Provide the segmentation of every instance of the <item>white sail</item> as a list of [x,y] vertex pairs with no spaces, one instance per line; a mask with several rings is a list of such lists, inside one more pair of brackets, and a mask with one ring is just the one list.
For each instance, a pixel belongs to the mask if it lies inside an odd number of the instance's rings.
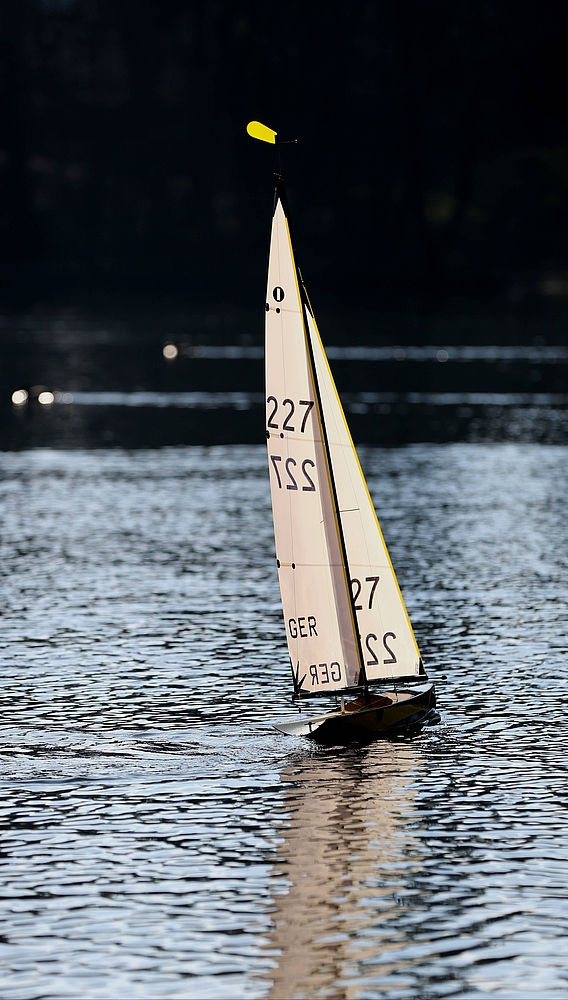
[[353,687],[367,680],[415,675],[421,671],[419,652],[344,415],[305,291],[300,285],[291,242],[282,189],[278,191],[273,221],[266,306],[267,439],[277,561],[288,643],[296,691],[316,693]]
[[320,410],[314,379],[301,296],[283,200],[278,196],[273,220],[266,305],[266,352],[267,440],[278,571],[288,643],[296,690],[308,693],[344,689],[360,683],[361,663],[349,586],[334,500],[328,457],[323,437]]
[[357,616],[366,676],[368,680],[416,675],[422,672],[420,654],[376,514],[348,427],[312,312],[308,306],[306,315],[330,456],[355,610]]

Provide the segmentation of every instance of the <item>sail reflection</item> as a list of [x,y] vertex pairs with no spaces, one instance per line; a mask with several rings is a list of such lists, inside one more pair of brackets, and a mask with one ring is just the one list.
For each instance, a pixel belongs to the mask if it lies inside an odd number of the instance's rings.
[[[342,1000],[358,995],[366,969],[388,976],[393,967],[392,952],[404,944],[393,923],[399,917],[402,898],[412,892],[408,884],[421,869],[420,845],[408,829],[415,817],[415,775],[422,756],[416,744],[379,744],[362,749],[348,750],[301,760],[282,771],[282,780],[291,783],[284,803],[287,813],[277,867],[289,887],[275,898],[274,923],[269,945],[277,957],[269,997],[275,1000],[322,996]],[[379,955],[385,947],[390,954],[384,965]]]

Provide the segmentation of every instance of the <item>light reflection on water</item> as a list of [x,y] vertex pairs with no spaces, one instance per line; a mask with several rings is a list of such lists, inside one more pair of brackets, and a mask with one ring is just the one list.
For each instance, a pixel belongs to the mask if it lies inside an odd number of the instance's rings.
[[[278,851],[282,871],[287,881],[288,891],[277,896],[271,944],[283,958],[272,972],[271,998],[306,996],[351,996],[368,986],[369,973],[364,966],[381,964],[382,978],[390,974],[400,979],[409,963],[407,957],[395,958],[401,946],[400,934],[392,925],[402,906],[412,898],[412,891],[405,884],[420,871],[420,845],[407,829],[413,818],[415,790],[412,774],[421,761],[420,746],[409,742],[403,746],[382,745],[326,759],[307,758],[284,769],[281,779],[289,783],[285,798],[287,817]],[[385,942],[395,957],[390,959],[381,954]]]
[[327,750],[276,734],[268,720],[288,713],[289,676],[275,570],[264,447],[183,448],[157,451],[31,452],[1,455],[3,609],[0,815],[3,829],[0,919],[3,997],[313,997],[565,996],[568,990],[568,870],[565,731],[566,677],[567,448],[529,445],[416,445],[402,450],[363,449],[362,458],[430,673],[437,681],[443,724],[412,740]]

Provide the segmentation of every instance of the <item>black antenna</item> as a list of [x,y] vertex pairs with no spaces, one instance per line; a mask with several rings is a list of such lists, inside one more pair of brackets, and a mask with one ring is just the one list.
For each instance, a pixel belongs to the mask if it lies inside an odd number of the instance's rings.
[[298,144],[298,139],[290,140],[279,140],[276,135],[275,142],[277,147],[278,157],[278,172],[281,177],[282,175],[282,165],[281,146],[291,144]]

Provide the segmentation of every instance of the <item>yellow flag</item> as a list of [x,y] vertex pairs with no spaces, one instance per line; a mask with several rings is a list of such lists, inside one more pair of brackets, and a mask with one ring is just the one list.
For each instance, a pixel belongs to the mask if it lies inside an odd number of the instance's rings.
[[271,129],[257,121],[250,121],[247,126],[247,131],[249,135],[259,140],[273,144],[276,144],[277,133]]

